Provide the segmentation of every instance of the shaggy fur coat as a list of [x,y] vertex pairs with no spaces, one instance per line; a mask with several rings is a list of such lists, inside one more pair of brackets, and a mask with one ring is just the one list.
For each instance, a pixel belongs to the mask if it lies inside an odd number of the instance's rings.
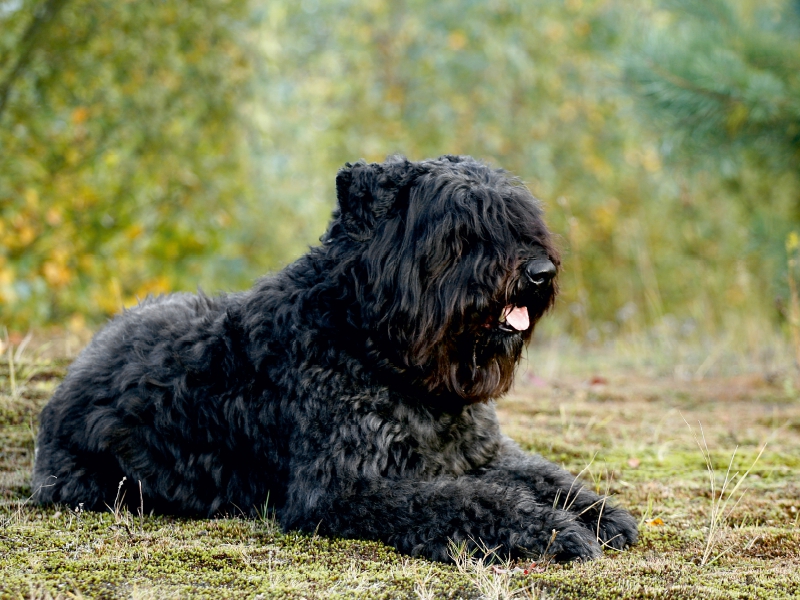
[[138,506],[140,481],[146,511],[202,517],[256,511],[268,501],[284,528],[381,540],[407,553],[448,561],[450,542],[484,546],[509,556],[551,554],[559,559],[598,557],[603,545],[621,549],[637,540],[634,518],[587,489],[569,473],[542,458],[525,452],[499,431],[493,401],[509,389],[518,360],[537,320],[553,302],[559,259],[537,202],[517,180],[470,158],[447,156],[417,163],[395,156],[380,164],[347,164],[337,175],[338,208],[320,245],[280,272],[262,279],[250,291],[212,298],[199,294],[175,294],[148,299],[113,319],[83,351],[41,415],[33,483],[36,500],[102,510],[113,503],[123,476],[131,506]]

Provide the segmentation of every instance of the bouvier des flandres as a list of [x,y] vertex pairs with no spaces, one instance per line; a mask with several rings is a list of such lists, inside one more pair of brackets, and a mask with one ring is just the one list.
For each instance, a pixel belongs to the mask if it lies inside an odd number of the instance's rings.
[[493,401],[510,389],[516,365],[538,319],[553,302],[559,258],[536,200],[517,179],[468,157],[447,156],[415,163],[396,156],[381,164],[349,163],[336,176],[338,207],[320,245],[277,274],[261,279],[251,291],[212,298],[199,294],[175,294],[148,299],[112,320],[79,356],[42,414],[32,488],[38,501],[101,510],[113,504],[124,476],[131,506],[139,506],[141,485],[145,510],[172,514],[209,516],[254,511],[268,500],[283,528],[381,540],[406,553],[447,561],[450,542],[483,546],[507,557],[548,553],[561,560],[597,557],[604,545],[619,549],[637,541],[637,527],[630,514],[583,487],[572,475],[540,457],[526,453],[499,431]]

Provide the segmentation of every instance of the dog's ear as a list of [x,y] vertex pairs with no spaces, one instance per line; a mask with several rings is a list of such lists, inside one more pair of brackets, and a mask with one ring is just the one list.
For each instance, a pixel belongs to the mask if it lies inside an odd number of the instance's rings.
[[378,221],[406,208],[408,201],[408,189],[418,174],[418,166],[401,156],[393,156],[383,163],[367,163],[361,160],[353,164],[347,163],[338,171],[336,179],[336,189],[342,225],[349,236],[358,241],[370,240]]

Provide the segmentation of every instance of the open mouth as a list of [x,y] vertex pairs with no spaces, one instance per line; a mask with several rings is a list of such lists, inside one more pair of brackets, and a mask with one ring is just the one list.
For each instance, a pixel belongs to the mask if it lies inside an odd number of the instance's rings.
[[534,318],[539,316],[551,301],[554,290],[552,282],[556,274],[557,269],[553,262],[545,258],[538,258],[525,263],[520,275],[505,297],[503,309],[498,309],[493,303],[492,314],[488,315],[483,324],[484,328],[509,334],[521,334],[530,330],[532,323],[532,318],[529,311],[532,307]]
[[511,304],[505,306],[498,320],[498,329],[508,333],[513,333],[525,331],[530,327],[530,317],[526,306],[518,306]]

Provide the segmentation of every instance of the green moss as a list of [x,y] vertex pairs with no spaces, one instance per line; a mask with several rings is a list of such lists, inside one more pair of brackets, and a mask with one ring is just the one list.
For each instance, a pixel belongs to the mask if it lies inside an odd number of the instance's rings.
[[[613,494],[641,520],[641,543],[626,552],[608,552],[604,558],[588,563],[533,565],[525,562],[510,566],[511,572],[443,565],[406,557],[379,543],[282,532],[270,518],[196,520],[147,515],[142,521],[129,513],[76,513],[68,507],[38,507],[25,504],[33,455],[32,417],[47,399],[32,386],[55,385],[64,370],[42,370],[46,375],[22,385],[12,398],[0,369],[0,515],[0,598],[127,598],[163,600],[170,598],[470,598],[517,593],[534,598],[794,598],[800,588],[800,505],[797,480],[800,431],[790,426],[773,436],[744,487],[748,489],[713,540],[710,564],[700,565],[707,540],[712,496],[704,460],[683,419],[702,422],[720,488],[736,444],[731,435],[742,436],[731,473],[748,469],[776,423],[800,420],[800,403],[772,406],[744,403],[722,405],[688,389],[677,411],[673,382],[650,382],[648,391],[622,382],[602,398],[577,393],[581,386],[518,391],[498,406],[503,428],[529,449],[542,453],[576,472],[583,470],[587,485]],[[740,421],[731,416],[747,411]]]

